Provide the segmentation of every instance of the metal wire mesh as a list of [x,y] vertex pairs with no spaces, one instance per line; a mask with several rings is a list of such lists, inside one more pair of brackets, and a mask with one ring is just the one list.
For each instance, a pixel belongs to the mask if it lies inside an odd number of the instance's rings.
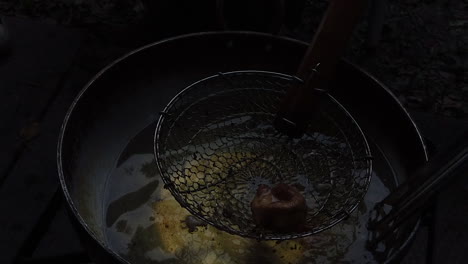
[[[238,235],[260,239],[290,239],[314,234],[330,227],[348,216],[355,208],[366,192],[371,176],[371,162],[368,144],[358,125],[345,109],[329,95],[322,101],[319,115],[301,139],[293,139],[277,132],[273,125],[278,106],[286,91],[296,80],[291,76],[271,72],[244,71],[220,74],[198,81],[180,92],[164,109],[157,126],[155,138],[155,154],[163,181],[180,204],[192,213],[218,228]],[[250,204],[260,183],[272,186],[282,182],[294,186],[305,196],[308,209],[306,230],[299,233],[279,233],[256,226],[252,218]]]

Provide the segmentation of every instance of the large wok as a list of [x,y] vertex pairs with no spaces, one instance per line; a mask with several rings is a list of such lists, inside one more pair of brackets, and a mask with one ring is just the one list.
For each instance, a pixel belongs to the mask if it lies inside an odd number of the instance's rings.
[[[58,147],[58,162],[61,185],[70,209],[71,215],[82,241],[96,263],[178,263],[170,255],[155,261],[155,242],[147,228],[174,211],[153,207],[152,203],[163,199],[154,195],[161,187],[152,165],[152,142],[155,123],[161,110],[176,93],[193,82],[221,71],[248,70],[262,70],[293,74],[301,60],[308,44],[295,40],[266,34],[246,32],[193,33],[148,45],[132,52],[113,62],[94,77],[76,98],[64,121]],[[401,228],[401,236],[382,252],[373,254],[366,251],[364,243],[367,232],[365,225],[369,210],[393,188],[404,180],[408,174],[427,161],[427,154],[420,133],[410,116],[388,89],[374,78],[356,66],[346,61],[341,62],[331,94],[340,101],[359,123],[371,144],[375,172],[370,189],[359,209],[348,219],[327,231],[323,236],[309,238],[316,250],[300,254],[309,255],[306,263],[343,260],[360,262],[364,260],[379,262],[395,261],[403,255],[419,223],[417,216]],[[328,248],[338,248],[334,241],[322,242],[332,236],[339,239],[340,233],[352,232],[352,238],[337,251]],[[131,220],[141,207],[145,207],[145,220]],[[254,252],[264,252],[268,245],[253,241]],[[146,159],[145,168],[132,168],[142,156]],[[238,263],[248,262],[242,257],[248,253],[239,253]],[[135,239],[136,233],[143,234],[143,242]],[[164,242],[179,236],[176,232],[170,237],[166,236]],[[267,256],[265,260],[250,256],[253,261],[270,261]],[[184,222],[171,224],[182,226],[188,224]],[[284,250],[285,243],[275,247]],[[209,231],[218,234],[213,228],[209,226]],[[154,236],[163,237],[153,230]],[[198,230],[207,228],[199,225]],[[228,240],[238,239],[232,236]]]

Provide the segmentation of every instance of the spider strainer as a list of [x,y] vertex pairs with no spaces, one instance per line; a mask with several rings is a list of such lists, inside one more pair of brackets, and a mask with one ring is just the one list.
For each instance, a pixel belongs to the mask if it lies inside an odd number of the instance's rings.
[[[238,235],[260,239],[291,239],[318,233],[346,218],[356,207],[367,191],[371,175],[371,162],[369,146],[360,128],[348,112],[329,94],[322,99],[319,113],[302,137],[295,139],[278,132],[273,125],[279,104],[289,88],[297,82],[297,78],[279,73],[255,71],[239,71],[212,76],[194,83],[175,96],[162,112],[155,132],[155,153],[158,167],[165,185],[180,204],[194,215],[222,230]],[[280,182],[295,186],[305,198],[308,208],[306,230],[294,233],[279,233],[256,226],[253,220],[250,204],[260,183],[273,186]]]

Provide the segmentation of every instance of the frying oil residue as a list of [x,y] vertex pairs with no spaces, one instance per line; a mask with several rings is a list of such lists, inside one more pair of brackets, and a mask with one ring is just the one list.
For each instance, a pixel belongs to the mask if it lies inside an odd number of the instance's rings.
[[112,248],[132,263],[255,263],[318,263],[342,261],[360,263],[372,261],[372,254],[364,249],[367,236],[365,224],[368,218],[367,209],[386,195],[389,191],[375,174],[367,196],[350,218],[328,230],[316,235],[300,239],[284,241],[258,241],[229,234],[210,226],[199,226],[193,227],[187,219],[190,215],[187,210],[181,207],[168,191],[164,189],[152,154],[133,154],[115,169],[108,182],[112,183],[107,186],[107,211],[105,216],[107,228],[107,241]]

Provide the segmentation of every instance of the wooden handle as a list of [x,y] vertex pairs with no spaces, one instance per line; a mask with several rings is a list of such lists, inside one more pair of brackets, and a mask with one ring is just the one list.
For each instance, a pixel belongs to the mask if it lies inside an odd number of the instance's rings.
[[329,78],[332,76],[337,63],[347,47],[348,41],[352,35],[354,28],[361,16],[366,5],[367,0],[332,0],[325,14],[298,70],[297,75],[300,79],[306,80],[310,70],[320,63],[318,70],[322,79]]
[[315,90],[327,90],[331,79],[333,78],[336,66],[345,50],[354,28],[362,14],[368,0],[331,0],[329,6],[297,72],[297,76],[305,82],[303,84],[292,87],[288,91],[280,107],[275,123],[277,129],[293,137],[300,137],[305,129],[309,121],[312,114],[316,109],[318,102]]

